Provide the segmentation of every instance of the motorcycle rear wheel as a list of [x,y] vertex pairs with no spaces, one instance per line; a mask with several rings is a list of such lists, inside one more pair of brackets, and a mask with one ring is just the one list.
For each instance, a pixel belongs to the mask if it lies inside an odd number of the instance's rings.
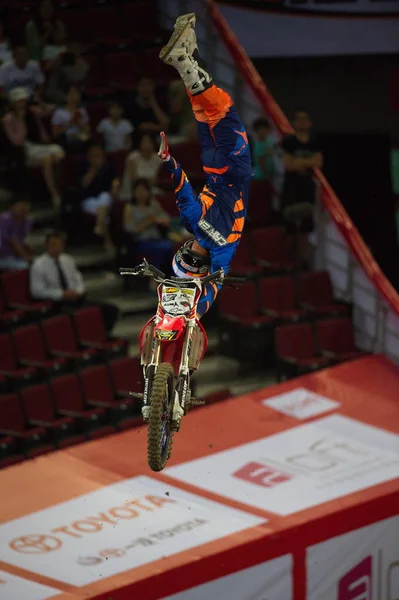
[[171,454],[171,450],[173,438],[173,432],[171,427],[172,417],[174,386],[174,370],[172,364],[164,362],[160,364],[157,369],[153,380],[150,401],[150,413],[147,438],[147,456],[149,467],[154,471],[161,471],[165,466]]

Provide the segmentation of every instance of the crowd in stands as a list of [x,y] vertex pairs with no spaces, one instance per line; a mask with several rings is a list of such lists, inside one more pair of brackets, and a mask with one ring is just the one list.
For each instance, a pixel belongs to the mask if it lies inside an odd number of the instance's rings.
[[[128,351],[125,342],[109,336],[118,317],[117,306],[88,299],[84,278],[71,255],[66,252],[66,244],[104,246],[114,266],[136,265],[144,256],[158,268],[170,270],[173,252],[190,234],[182,227],[169,179],[158,156],[159,131],[167,131],[173,155],[181,163],[195,189],[200,190],[204,182],[195,122],[184,86],[158,58],[159,50],[169,33],[161,31],[154,20],[155,2],[135,0],[95,4],[76,0],[60,4],[54,0],[39,0],[35,5],[21,0],[22,11],[10,9],[0,14],[0,189],[7,192],[0,216],[0,386],[7,394],[7,403],[17,402],[13,396],[34,382],[41,382],[35,398],[51,393],[59,417],[73,410],[78,423],[63,422],[70,439],[79,440],[110,431],[105,418],[109,414],[112,426],[122,429],[139,410],[126,397],[128,390],[140,391],[141,377],[138,361],[124,356]],[[260,343],[256,331],[269,341],[265,328],[312,318],[312,308],[298,308],[291,276],[308,268],[310,259],[308,237],[313,228],[314,189],[313,168],[322,166],[322,154],[313,133],[309,112],[300,108],[293,117],[294,133],[279,143],[267,118],[259,117],[250,129],[254,173],[246,230],[232,265],[232,272],[252,278],[232,304],[228,289],[222,293],[220,303],[229,350],[240,347],[242,356],[263,356],[259,349],[240,343],[249,337],[239,329],[255,322],[250,343]],[[36,257],[28,241],[34,225],[31,210],[46,203],[53,208],[52,228],[44,238],[44,252]],[[273,302],[259,304],[264,274],[277,280]],[[348,310],[329,302],[326,316],[343,317],[342,329],[348,327]],[[10,444],[5,464],[16,460],[14,442],[3,438],[6,427],[0,423],[0,446]],[[29,429],[28,392],[24,392],[21,428]],[[90,396],[85,386],[91,380],[102,381]],[[308,358],[302,368],[328,364]],[[86,407],[94,397],[103,403],[101,408]],[[345,357],[356,353],[349,340]],[[66,407],[72,396],[76,407]],[[26,447],[21,454],[34,456]],[[44,439],[41,448],[49,448]]]

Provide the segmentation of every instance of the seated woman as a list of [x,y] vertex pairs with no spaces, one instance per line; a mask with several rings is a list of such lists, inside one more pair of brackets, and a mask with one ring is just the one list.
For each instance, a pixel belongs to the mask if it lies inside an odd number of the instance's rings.
[[67,154],[81,153],[86,149],[90,134],[90,127],[88,113],[81,103],[81,96],[79,88],[75,85],[71,85],[67,93],[66,105],[55,110],[51,119],[53,139],[65,148]]
[[37,2],[36,13],[33,19],[27,22],[25,29],[25,37],[30,59],[40,61],[43,57],[43,49],[54,37],[63,42],[67,39],[64,23],[58,18],[56,8],[51,0],[43,0]]
[[14,88],[9,94],[10,108],[2,120],[3,129],[7,140],[10,145],[10,151],[18,152],[23,149],[27,166],[41,165],[43,169],[43,174],[45,182],[55,208],[60,208],[61,198],[55,182],[55,175],[54,170],[55,166],[65,155],[64,151],[61,146],[49,143],[50,139],[41,120],[43,115],[40,106],[28,105],[28,94],[25,88]]
[[121,200],[128,201],[132,198],[132,186],[137,179],[146,179],[152,188],[153,193],[158,191],[156,187],[159,170],[162,163],[158,156],[154,138],[150,134],[146,133],[141,136],[138,146],[138,149],[131,152],[127,157],[122,182],[120,197]]
[[108,250],[112,250],[113,246],[109,232],[109,214],[113,199],[118,194],[119,188],[119,181],[116,177],[115,169],[113,165],[107,158],[103,147],[97,142],[93,142],[87,152],[87,158],[82,166],[80,179],[82,207],[83,212],[94,217],[96,221],[94,231],[94,233],[104,240],[105,246]]
[[126,204],[124,210],[124,230],[133,237],[136,252],[160,269],[167,261],[170,265],[174,250],[173,243],[165,237],[169,229],[170,221],[170,217],[163,209],[159,203],[151,197],[151,189],[149,184],[146,179],[137,179],[134,184],[132,201]]

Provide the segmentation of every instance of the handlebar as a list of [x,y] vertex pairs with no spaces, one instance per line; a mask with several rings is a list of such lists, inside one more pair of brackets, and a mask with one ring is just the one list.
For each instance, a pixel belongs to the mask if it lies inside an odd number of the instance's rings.
[[[144,259],[143,263],[137,267],[133,268],[119,268],[119,275],[142,276],[151,276],[157,281],[161,283],[166,279],[166,275],[156,267],[150,264]],[[238,284],[246,281],[245,277],[233,277],[224,275],[224,270],[222,269],[203,277],[196,278],[194,279],[204,284],[209,282],[214,281],[221,285]],[[177,282],[184,283],[193,282],[193,278],[185,278],[171,277],[170,279]]]

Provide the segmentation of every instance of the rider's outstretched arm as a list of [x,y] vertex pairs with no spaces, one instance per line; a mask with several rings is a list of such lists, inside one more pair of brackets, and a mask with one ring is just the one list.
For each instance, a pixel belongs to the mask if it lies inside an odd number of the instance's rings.
[[177,204],[180,211],[182,221],[186,229],[191,233],[196,234],[197,224],[201,217],[202,213],[202,204],[200,199],[189,182],[185,173],[179,163],[170,155],[166,135],[161,131],[162,141],[158,155],[160,156],[166,169],[171,173],[171,177],[174,189],[177,199]]

